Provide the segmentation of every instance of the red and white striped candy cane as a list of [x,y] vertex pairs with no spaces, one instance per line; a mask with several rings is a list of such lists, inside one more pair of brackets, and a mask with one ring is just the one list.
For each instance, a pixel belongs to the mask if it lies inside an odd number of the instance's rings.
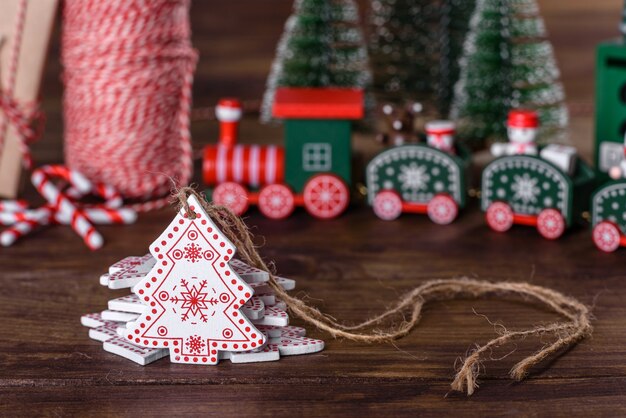
[[11,213],[25,211],[28,207],[28,202],[21,200],[5,200],[0,202],[0,212],[5,213]]
[[84,179],[74,173],[68,173],[61,170],[38,169],[33,172],[31,179],[33,184],[42,196],[59,211],[71,217],[69,223],[90,249],[94,250],[102,247],[103,243],[103,237],[93,226],[79,209],[51,183],[45,171],[57,173],[67,179],[71,179],[73,185],[82,192],[85,183],[80,184]]
[[14,225],[0,233],[0,244],[6,247],[11,245],[18,239],[28,234],[38,226],[46,225],[51,221],[53,210],[48,207],[44,207],[41,211],[45,212],[44,216],[37,220],[33,219],[19,221]]
[[37,222],[49,216],[50,211],[48,207],[41,208],[29,210],[25,210],[18,212],[0,212],[0,225],[12,225],[16,224],[20,222],[29,221],[33,221]]
[[[104,207],[87,207],[81,210],[85,217],[92,223],[101,225],[116,224],[131,224],[135,222],[137,218],[137,212],[132,209],[128,208],[111,209]],[[55,215],[55,220],[59,223],[68,225],[71,221],[71,217],[66,213],[58,211]]]

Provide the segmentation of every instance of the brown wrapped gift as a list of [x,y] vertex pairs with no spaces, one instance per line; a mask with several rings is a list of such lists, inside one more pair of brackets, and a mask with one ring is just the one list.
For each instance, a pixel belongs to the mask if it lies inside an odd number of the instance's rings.
[[[0,6],[0,94],[22,105],[33,103],[37,100],[49,42],[58,3],[58,0],[8,0],[2,0]],[[0,106],[0,130],[4,125],[4,131],[0,132],[0,136],[3,140],[0,150],[0,197],[13,198],[17,195],[17,191],[22,168],[22,152],[20,136],[14,125],[8,121],[4,110]],[[19,44],[19,52],[16,56],[15,64],[12,64],[16,40],[20,39],[18,31],[21,20],[22,25],[21,30],[21,40]],[[20,17],[20,11],[24,1],[26,6],[22,21]]]

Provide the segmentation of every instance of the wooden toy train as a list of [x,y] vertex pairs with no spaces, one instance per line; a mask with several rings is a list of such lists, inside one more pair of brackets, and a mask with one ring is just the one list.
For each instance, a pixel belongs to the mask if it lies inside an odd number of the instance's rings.
[[213,202],[228,206],[237,214],[242,215],[251,203],[257,204],[261,213],[272,219],[282,219],[288,217],[296,206],[303,206],[312,215],[321,219],[331,219],[343,213],[349,204],[351,176],[351,120],[363,118],[363,94],[361,90],[329,89],[278,89],[273,110],[274,117],[285,119],[285,146],[236,145],[237,127],[242,114],[241,104],[237,100],[229,99],[220,101],[216,109],[216,114],[220,124],[220,139],[218,145],[205,147],[203,167],[204,182],[211,186],[216,186],[212,194]]
[[[261,213],[271,219],[287,218],[297,206],[303,206],[312,215],[321,219],[332,219],[345,212],[350,200],[351,168],[351,121],[363,117],[363,93],[358,90],[286,88],[277,90],[273,112],[274,116],[285,120],[285,146],[237,145],[238,125],[242,115],[242,105],[235,99],[222,99],[215,111],[221,127],[219,143],[205,147],[203,167],[204,182],[213,187],[212,199],[215,203],[225,205],[241,216],[251,204],[257,204]],[[596,189],[596,174],[570,147],[553,144],[539,150],[534,143],[538,122],[535,112],[515,110],[510,113],[507,123],[510,143],[493,145],[492,153],[497,157],[483,169],[481,204],[488,225],[495,231],[506,232],[515,224],[534,226],[545,239],[558,239],[572,224],[581,223],[590,206],[593,241],[599,249],[609,253],[626,244],[626,180],[613,181]],[[443,225],[453,222],[465,205],[471,154],[461,144],[454,144],[454,123],[447,121],[433,121],[426,124],[426,143],[402,144],[383,150],[368,163],[365,175],[369,202],[378,218],[391,221],[404,212],[427,214],[433,222]]]

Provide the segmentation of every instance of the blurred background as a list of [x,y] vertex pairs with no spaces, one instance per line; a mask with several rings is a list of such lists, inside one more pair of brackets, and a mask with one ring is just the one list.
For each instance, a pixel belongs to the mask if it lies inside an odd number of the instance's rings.
[[[245,100],[261,100],[266,79],[284,23],[291,11],[294,0],[238,0],[227,2],[215,0],[193,1],[191,16],[194,45],[200,55],[194,86],[194,108],[212,106],[222,96],[236,96]],[[619,0],[539,0],[540,5],[562,74],[572,121],[570,129],[571,139],[585,157],[590,158],[592,146],[595,48],[600,41],[620,36],[618,30],[623,3]],[[45,136],[32,147],[36,161],[62,162],[62,128],[61,107],[62,85],[60,81],[59,37],[60,29],[58,23],[54,34],[42,90],[43,106],[48,118]],[[206,144],[216,140],[217,123],[195,121],[192,125],[194,148],[199,149]],[[281,135],[270,129],[245,129],[257,121],[249,120],[243,124],[242,142],[267,142],[280,141]],[[369,1],[359,0],[363,17],[367,16]]]

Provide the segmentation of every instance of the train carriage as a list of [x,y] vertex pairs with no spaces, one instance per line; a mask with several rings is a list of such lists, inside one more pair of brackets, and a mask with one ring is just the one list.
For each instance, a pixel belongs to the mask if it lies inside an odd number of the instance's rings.
[[210,195],[214,203],[225,205],[239,215],[243,214],[251,204],[257,204],[261,213],[272,219],[283,219],[290,215],[296,206],[303,206],[312,215],[321,219],[329,219],[339,216],[347,208],[350,199],[351,169],[351,120],[363,118],[363,94],[362,90],[321,88],[283,88],[277,90],[273,111],[274,117],[284,119],[285,146],[236,145],[237,129],[241,114],[241,106],[238,101],[230,99],[222,100],[215,111],[220,122],[220,139],[218,144],[207,146],[204,152],[204,182],[215,187]]
[[591,221],[593,228],[592,238],[595,244],[600,250],[607,252],[612,252],[616,250],[621,246],[626,246],[626,180],[612,181],[596,190],[591,199]]
[[383,151],[371,160],[366,169],[366,181],[368,193],[368,201],[377,216],[384,220],[394,220],[403,212],[427,214],[433,222],[443,225],[453,222],[456,218],[460,208],[465,207],[466,181],[467,173],[471,158],[470,153],[462,147],[457,147],[459,155],[454,155],[423,144],[412,144],[399,146]]
[[594,176],[592,169],[580,159],[572,177],[552,163],[539,157],[527,155],[515,155],[498,158],[489,164],[484,170],[482,176],[482,189],[481,206],[486,215],[486,221],[493,230],[504,233],[515,224],[534,226],[543,237],[549,239],[558,239],[571,224],[582,220],[582,213],[588,206],[588,200],[593,187]]

